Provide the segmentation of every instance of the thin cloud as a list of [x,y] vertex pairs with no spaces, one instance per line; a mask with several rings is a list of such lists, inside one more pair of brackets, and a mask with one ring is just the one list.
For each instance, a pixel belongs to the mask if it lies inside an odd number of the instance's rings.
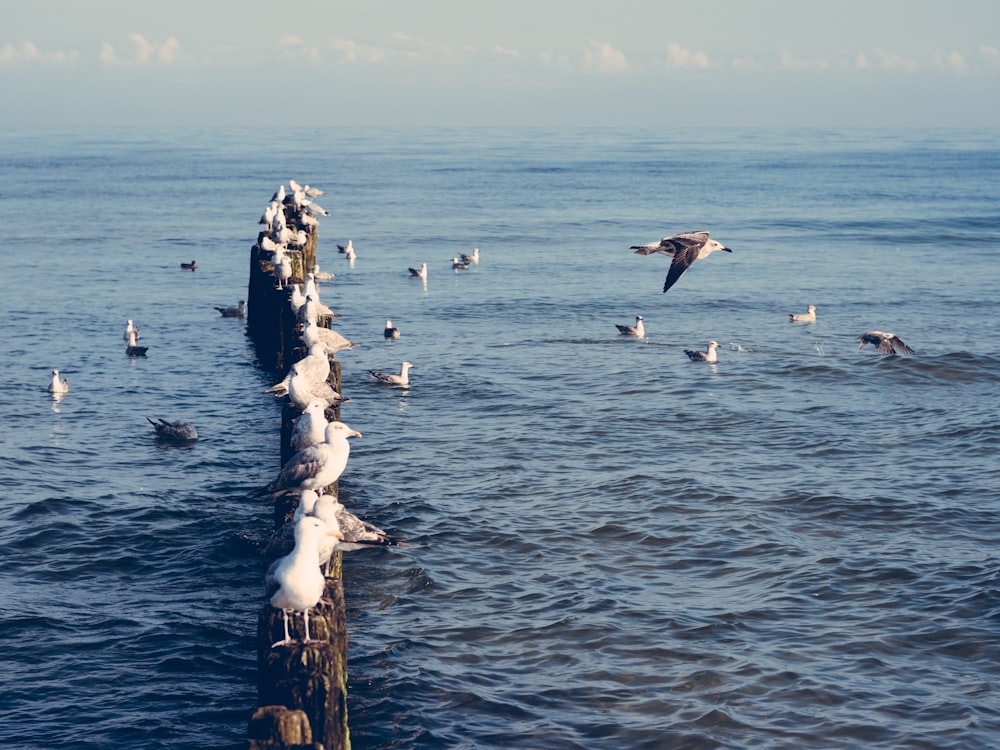
[[336,52],[340,61],[353,64],[358,63],[383,63],[389,58],[390,53],[387,49],[360,44],[346,39],[335,39],[330,44],[330,48]]
[[907,58],[890,51],[879,48],[874,51],[877,58],[881,69],[911,73],[919,71],[920,65],[918,61],[911,58]]
[[131,44],[131,49],[120,55],[117,49],[111,44],[107,42],[102,43],[99,53],[99,60],[107,66],[122,65],[150,65],[154,64],[171,65],[177,61],[180,48],[180,43],[176,37],[171,36],[161,43],[155,44],[149,41],[141,34],[134,32],[127,36]]
[[780,61],[781,67],[791,70],[819,70],[824,71],[829,69],[830,65],[828,61],[822,58],[810,59],[796,59],[787,51],[783,50],[780,54]]
[[60,64],[76,62],[79,56],[76,50],[43,52],[33,42],[25,40],[19,46],[9,42],[4,43],[0,48],[0,64],[31,63],[54,64]]
[[707,54],[701,51],[693,52],[676,42],[670,42],[667,47],[667,63],[669,67],[679,68],[709,69],[711,65]]
[[596,42],[591,42],[591,48],[584,53],[584,64],[587,69],[596,69],[600,74],[611,75],[623,73],[628,70],[628,63],[625,55],[606,42]]
[[933,56],[934,65],[939,69],[952,72],[962,75],[968,73],[968,67],[962,55],[958,51],[953,51],[949,53],[935,52]]
[[985,63],[989,67],[1000,67],[1000,48],[988,45],[982,45],[979,51]]

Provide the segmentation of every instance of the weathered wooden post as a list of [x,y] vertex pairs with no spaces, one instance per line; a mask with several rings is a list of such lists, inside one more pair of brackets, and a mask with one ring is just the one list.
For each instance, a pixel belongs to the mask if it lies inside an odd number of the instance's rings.
[[[310,643],[301,643],[304,634],[301,614],[289,616],[293,643],[271,647],[284,638],[283,613],[265,601],[258,616],[258,706],[248,726],[248,750],[278,750],[314,748],[329,750],[350,750],[350,740],[347,719],[347,658],[348,650],[346,612],[341,579],[342,553],[336,552],[331,560],[323,600],[309,612]],[[295,317],[289,305],[290,291],[276,287],[270,253],[262,249],[263,231],[251,249],[248,297],[248,330],[262,365],[275,372],[286,371],[293,362],[305,355]],[[293,269],[289,284],[304,282],[305,274],[315,266],[317,234],[315,227],[304,227],[308,239],[301,252],[289,253]],[[293,422],[302,412],[292,404],[285,404],[282,415],[280,465],[291,457],[290,436]],[[297,494],[276,498],[274,509],[275,531],[290,521],[298,501]],[[341,393],[341,364],[333,358],[328,382]],[[298,229],[296,213],[286,210],[288,226]],[[327,409],[327,419],[340,419],[339,407]],[[336,495],[336,483],[326,490]]]

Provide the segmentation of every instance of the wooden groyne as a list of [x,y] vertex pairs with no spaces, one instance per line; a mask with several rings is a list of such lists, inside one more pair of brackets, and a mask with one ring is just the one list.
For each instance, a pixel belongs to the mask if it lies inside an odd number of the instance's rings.
[[[341,578],[342,552],[335,552],[328,569],[324,597],[309,613],[310,643],[303,643],[302,616],[297,613],[288,619],[293,643],[271,646],[284,638],[283,612],[265,599],[258,618],[258,706],[248,724],[248,750],[274,750],[293,748],[344,750],[351,748],[347,717],[347,665],[348,643],[345,602]],[[305,232],[305,242],[294,244],[287,254],[292,273],[282,280],[275,276],[274,253],[266,248],[273,233],[270,223],[261,231],[250,252],[247,324],[260,364],[281,379],[295,361],[307,354],[301,339],[300,326],[290,304],[291,284],[305,284],[305,275],[316,264],[317,223],[304,212],[292,193],[278,202],[290,233]],[[302,412],[290,402],[282,410],[280,469],[292,454],[290,439],[293,422]],[[298,502],[297,494],[279,496],[274,503],[273,524],[276,532],[290,522]],[[329,383],[340,393],[341,385],[340,362],[331,356]],[[329,420],[340,420],[339,407],[330,407],[325,414]],[[336,495],[336,483],[325,491]],[[329,317],[319,323],[330,327]]]

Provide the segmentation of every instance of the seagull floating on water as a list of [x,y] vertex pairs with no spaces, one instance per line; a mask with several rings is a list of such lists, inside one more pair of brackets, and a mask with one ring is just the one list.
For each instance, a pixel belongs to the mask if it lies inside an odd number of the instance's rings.
[[902,341],[896,334],[878,331],[872,331],[864,333],[857,337],[860,343],[858,348],[862,349],[865,344],[872,344],[878,352],[885,354],[913,354],[914,350]]
[[146,356],[149,347],[142,346],[138,346],[136,342],[137,336],[136,331],[134,330],[129,333],[128,343],[126,347],[126,354],[130,357]]
[[343,254],[350,254],[354,252],[352,240],[348,240],[347,245],[343,245],[337,244],[338,251]]
[[394,327],[391,320],[386,320],[385,324],[384,333],[384,337],[387,339],[398,339],[400,336],[400,331],[398,327]]
[[311,489],[321,494],[332,484],[337,481],[346,467],[350,452],[349,438],[353,437],[362,438],[361,434],[339,420],[327,424],[324,441],[310,446],[293,455],[285,464],[278,475],[265,489],[265,493],[275,497],[282,494],[299,493],[304,490]]
[[798,314],[789,314],[789,322],[815,322],[816,318],[816,307],[813,305],[809,305],[806,313]]
[[479,260],[479,248],[476,246],[471,254],[461,254],[459,257],[461,261],[467,264],[474,263],[478,264]]
[[161,418],[156,420],[151,419],[147,415],[146,419],[154,427],[157,437],[174,441],[192,441],[198,439],[198,434],[194,425],[189,422],[181,420],[170,422]]
[[408,270],[412,277],[419,278],[424,281],[428,280],[427,279],[427,263],[422,263],[421,267],[418,269],[411,267]]
[[331,282],[335,278],[335,274],[330,272],[321,272],[319,264],[314,264],[313,273],[315,280],[319,282]]
[[401,367],[400,374],[385,373],[369,370],[370,374],[380,382],[386,384],[396,386],[405,386],[409,384],[408,375],[408,370],[415,365],[407,361],[403,361]]
[[452,268],[455,270],[468,270],[470,266],[470,261],[461,260],[461,259],[457,257],[453,257],[452,262]]
[[717,360],[716,350],[719,346],[717,342],[713,340],[708,342],[707,349],[705,352],[689,350],[684,350],[685,354],[693,361],[701,361],[711,363],[715,363]]
[[686,232],[663,238],[659,241],[631,247],[636,254],[647,255],[659,253],[673,258],[662,292],[666,292],[695,261],[705,258],[717,251],[733,252],[732,250],[709,238],[709,231]]
[[316,606],[321,600],[326,588],[326,578],[319,566],[320,547],[326,536],[339,536],[339,530],[329,528],[319,518],[303,517],[296,523],[294,535],[295,543],[293,550],[287,555],[274,561],[265,575],[265,594],[273,607],[283,610],[284,639],[272,644],[272,648],[292,643],[288,628],[288,616],[290,612],[302,612],[304,621],[304,643],[311,642],[309,630],[309,610]]
[[193,260],[189,263],[183,262],[180,264],[181,268],[194,271],[197,267],[197,264],[195,260]]
[[643,318],[640,314],[636,319],[635,325],[626,325],[616,324],[616,327],[619,331],[621,335],[634,336],[632,337],[644,338],[644,333]]
[[64,394],[69,392],[68,380],[60,378],[58,369],[53,369],[51,381],[48,387],[48,392],[54,394]]
[[237,318],[242,318],[246,316],[247,302],[244,300],[240,300],[237,306],[220,307],[216,306],[215,309],[220,313],[222,317]]

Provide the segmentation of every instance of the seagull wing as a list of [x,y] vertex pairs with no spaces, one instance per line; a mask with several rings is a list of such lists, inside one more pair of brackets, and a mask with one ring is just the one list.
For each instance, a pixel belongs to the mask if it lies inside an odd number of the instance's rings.
[[703,245],[703,241],[684,238],[680,235],[671,239],[677,242],[677,247],[663,287],[663,293],[672,287],[693,262],[697,259],[700,249]]

